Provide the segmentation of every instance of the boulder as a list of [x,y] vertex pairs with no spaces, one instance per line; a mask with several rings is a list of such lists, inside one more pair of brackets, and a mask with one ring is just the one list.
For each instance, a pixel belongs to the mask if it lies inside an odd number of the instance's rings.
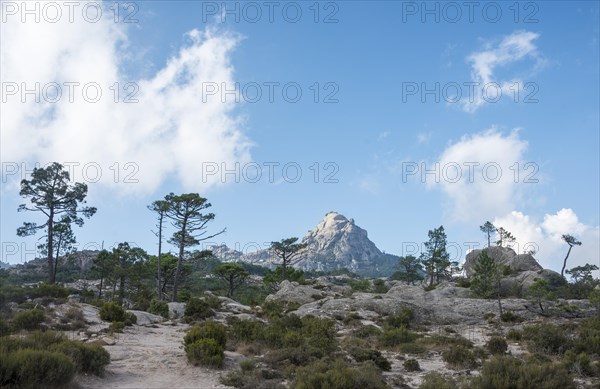
[[137,320],[137,325],[145,325],[163,322],[165,318],[161,316],[152,314],[144,311],[130,310],[128,310],[128,312],[132,313],[136,316]]
[[[526,271],[538,271],[544,269],[535,259],[531,254],[518,254],[511,248],[496,246],[492,247],[486,248],[488,255],[502,265],[509,266],[512,273],[518,273]],[[482,251],[481,249],[476,249],[467,254],[465,262],[463,266],[467,276],[470,277],[473,273],[473,269]]]
[[184,316],[186,304],[185,303],[173,302],[168,302],[169,312],[169,318],[172,319],[176,319],[181,318]]
[[285,280],[280,283],[278,292],[265,297],[267,302],[280,302],[300,304],[300,305],[312,302],[327,296],[324,292],[307,285],[300,285],[296,282],[292,282]]

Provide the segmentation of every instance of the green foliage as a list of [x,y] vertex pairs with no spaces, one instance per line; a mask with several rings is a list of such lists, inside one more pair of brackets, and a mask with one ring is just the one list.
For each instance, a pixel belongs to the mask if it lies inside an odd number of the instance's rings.
[[452,345],[446,350],[442,352],[442,358],[447,364],[453,368],[464,369],[470,369],[476,367],[476,362],[475,357],[472,351],[465,347],[461,345]]
[[374,279],[373,282],[373,293],[383,294],[388,292],[388,288],[385,284],[384,280],[380,279]]
[[447,241],[447,236],[443,226],[439,227],[429,231],[428,234],[429,240],[424,243],[425,247],[425,251],[422,253],[421,262],[423,265],[429,282],[428,286],[433,287],[434,283],[438,283],[443,279],[449,278],[450,274],[449,269],[453,263],[449,259],[449,254],[446,249]]
[[185,335],[184,339],[184,343],[186,346],[193,343],[203,339],[211,339],[215,341],[218,345],[224,348],[226,343],[227,337],[226,328],[221,324],[217,322],[211,321],[207,321],[202,323],[191,328],[189,332]]
[[450,377],[445,377],[439,373],[435,372],[431,372],[424,375],[421,383],[418,389],[457,389],[458,387],[455,381]]
[[42,350],[22,349],[8,355],[0,359],[0,386],[11,388],[56,388],[61,387],[69,383],[74,377],[76,371],[74,363],[64,354]]
[[531,360],[527,361],[523,361],[510,356],[497,356],[483,364],[481,372],[481,376],[473,378],[470,383],[470,388],[497,388],[501,389],[518,388],[570,389],[574,389],[576,387],[572,379],[564,368],[550,363],[543,363]]
[[19,312],[13,317],[12,323],[14,328],[18,330],[19,329],[32,330],[39,328],[40,324],[45,322],[45,316],[43,310],[39,309],[35,309],[31,310]]
[[184,314],[185,319],[189,322],[193,321],[202,320],[207,318],[213,316],[213,311],[207,302],[199,298],[190,298],[187,303]]
[[424,272],[422,263],[420,258],[417,258],[411,255],[404,257],[400,257],[398,263],[398,267],[400,270],[394,273],[391,278],[395,280],[404,281],[413,285],[415,282],[423,280],[423,274]]
[[357,368],[352,368],[347,365],[341,360],[329,361],[322,360],[314,362],[307,366],[297,369],[296,377],[290,388],[295,389],[314,389],[318,388],[353,389],[359,388],[364,389],[383,389],[388,387],[381,377],[380,371],[371,364],[363,364]]
[[358,347],[352,347],[349,351],[350,355],[354,358],[356,362],[372,361],[374,364],[382,370],[387,371],[391,370],[391,365],[389,361],[378,351],[373,349]]
[[470,288],[471,286],[471,281],[467,278],[463,277],[459,277],[461,278],[456,279],[456,285],[457,287],[466,288]]
[[185,351],[189,362],[195,366],[199,365],[213,367],[221,367],[224,360],[224,348],[216,340],[208,338],[198,340],[185,346]]
[[496,297],[499,292],[499,285],[502,274],[496,260],[489,256],[486,249],[482,250],[478,259],[473,268],[473,274],[471,278],[471,289],[477,296],[488,299]]
[[521,317],[515,314],[511,311],[506,311],[502,313],[500,317],[503,322],[512,322],[510,323],[518,322],[522,322],[523,320]]
[[489,352],[494,355],[501,354],[505,354],[508,348],[508,345],[506,341],[503,337],[497,336],[492,336],[488,341],[486,344],[486,347]]
[[370,283],[368,279],[361,279],[355,281],[353,280],[348,282],[348,285],[350,285],[353,291],[363,292],[367,292],[370,288]]
[[512,340],[519,341],[523,338],[523,334],[521,331],[514,329],[511,328],[508,332],[506,336],[507,339]]
[[224,263],[217,267],[213,272],[217,277],[223,281],[226,285],[228,293],[227,292],[228,297],[233,297],[234,292],[242,286],[246,280],[250,273],[245,270],[243,266],[239,263]]
[[70,341],[65,341],[52,345],[51,350],[59,352],[69,357],[74,363],[78,372],[93,374],[99,376],[103,376],[105,367],[110,363],[110,355],[102,346],[93,344],[85,344],[80,342]]
[[124,322],[127,318],[125,310],[118,304],[114,302],[107,302],[102,305],[99,311],[100,318],[106,321],[113,322],[117,321]]
[[528,292],[528,296],[537,304],[542,312],[544,311],[543,304],[545,301],[552,300],[556,297],[555,296],[550,287],[549,283],[545,280],[537,277],[529,288]]
[[415,359],[408,359],[404,361],[403,366],[407,371],[411,372],[420,371],[421,369],[419,364],[417,360]]
[[394,347],[399,345],[403,343],[408,343],[412,342],[418,338],[418,335],[410,331],[404,327],[394,328],[385,330],[380,336],[379,341],[382,346],[387,347]]
[[264,274],[263,278],[263,282],[267,285],[272,289],[276,287],[279,283],[285,279],[289,280],[291,282],[297,282],[301,284],[305,283],[305,275],[303,271],[298,269],[290,268],[286,268],[286,276],[284,277],[283,267],[279,266],[273,270],[269,270]]
[[580,376],[595,376],[598,372],[594,368],[591,363],[591,359],[589,355],[585,353],[578,354],[571,350],[567,350],[564,355],[562,361],[562,366],[570,372],[576,374]]
[[559,326],[548,324],[543,325],[524,327],[523,336],[528,342],[528,348],[533,352],[541,352],[549,354],[562,354],[572,346],[572,340],[565,332],[564,328]]
[[282,276],[283,279],[288,279],[287,271],[289,266],[296,257],[306,248],[307,244],[305,243],[296,243],[299,239],[295,237],[284,239],[278,242],[271,242],[270,249],[276,256],[280,258],[281,262]]
[[597,313],[594,317],[584,320],[580,323],[578,336],[574,341],[575,349],[580,352],[585,352],[589,354],[594,354],[600,357],[600,313]]
[[163,316],[164,318],[168,318],[169,316],[169,308],[167,303],[163,301],[156,300],[152,300],[148,309],[148,313],[149,312],[153,314]]
[[378,336],[382,334],[382,331],[378,328],[372,325],[367,325],[361,327],[354,331],[354,336],[358,337],[359,338],[368,338]]
[[262,331],[264,327],[264,324],[258,321],[254,320],[241,320],[237,318],[233,317],[229,322],[229,338],[235,341],[240,342],[245,342],[247,343],[255,341],[261,337]]
[[390,315],[386,320],[386,324],[391,328],[410,327],[411,322],[414,318],[414,312],[410,308],[402,307],[398,313],[394,315]]

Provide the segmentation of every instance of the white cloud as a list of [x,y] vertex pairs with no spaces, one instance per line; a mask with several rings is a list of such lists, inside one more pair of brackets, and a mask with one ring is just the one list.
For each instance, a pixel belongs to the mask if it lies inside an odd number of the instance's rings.
[[389,135],[392,133],[389,131],[385,131],[381,133],[378,136],[377,140],[380,141],[384,140],[389,137]]
[[[237,105],[232,100],[224,102],[218,97],[203,102],[203,82],[234,85],[231,55],[239,41],[237,36],[208,28],[204,31],[192,30],[186,34],[186,43],[151,77],[131,80],[122,70],[125,58],[129,58],[126,24],[113,22],[111,13],[107,12],[99,22],[92,23],[76,18],[72,24],[65,16],[57,23],[39,22],[21,23],[18,17],[8,17],[8,22],[2,24],[2,83],[26,83],[31,86],[38,82],[43,86],[54,81],[62,86],[63,95],[58,103],[35,102],[32,95],[22,104],[20,95],[7,96],[2,108],[2,162],[62,162],[97,163],[103,173],[100,183],[111,186],[116,191],[124,190],[139,193],[151,193],[167,179],[179,181],[186,190],[200,190],[220,183],[220,175],[202,178],[202,162],[225,163],[232,166],[235,161],[245,162],[250,159],[250,143],[243,133],[243,121],[235,112]],[[74,101],[69,103],[66,82],[99,83],[103,95],[97,103],[85,102],[80,87],[74,94]],[[123,185],[122,180],[128,172],[122,166],[127,162],[134,162],[139,168],[134,177],[139,183]],[[126,82],[133,82],[140,88],[135,96],[139,103],[121,102],[133,89],[123,90]],[[120,83],[119,103],[114,102],[114,91],[109,88],[116,82]],[[120,162],[120,183],[115,183],[115,171],[109,168]]]
[[521,212],[513,211],[503,216],[494,219],[493,224],[499,227],[504,227],[514,235],[517,240],[515,250],[521,253],[532,248],[537,250],[536,258],[542,266],[560,272],[564,258],[568,250],[568,246],[561,238],[563,234],[571,234],[582,242],[582,246],[575,246],[572,250],[567,263],[567,269],[588,263],[595,264],[600,267],[600,228],[581,223],[573,210],[569,208],[564,208],[553,214],[546,214],[541,221],[537,221]]
[[439,182],[435,182],[436,177],[432,174],[423,175],[424,169],[420,167],[421,177],[429,188],[438,188],[447,196],[449,215],[454,221],[470,223],[491,219],[495,216],[505,214],[516,208],[520,199],[520,187],[515,181],[515,170],[510,168],[519,162],[521,167],[528,144],[525,140],[520,139],[518,129],[507,135],[498,132],[494,127],[484,132],[472,135],[465,135],[458,141],[449,145],[443,152],[437,162],[427,163],[426,168],[432,170],[437,170]]
[[484,50],[472,53],[467,58],[472,67],[471,76],[472,81],[479,83],[475,88],[474,95],[463,98],[461,102],[464,110],[471,113],[490,101],[495,101],[497,94],[506,98],[515,99],[515,93],[519,91],[519,96],[523,96],[524,81],[518,78],[513,78],[509,80],[498,80],[495,74],[497,68],[507,66],[527,58],[532,58],[536,60],[535,69],[544,63],[534,42],[539,38],[539,34],[527,31],[519,31],[506,36],[495,46],[487,44]]

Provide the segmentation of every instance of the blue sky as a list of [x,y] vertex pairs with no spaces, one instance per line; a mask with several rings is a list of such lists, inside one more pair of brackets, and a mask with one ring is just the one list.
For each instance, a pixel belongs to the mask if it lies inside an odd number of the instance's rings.
[[[408,254],[412,243],[426,240],[428,230],[443,224],[460,261],[468,248],[485,240],[477,227],[488,219],[514,232],[522,252],[528,243],[538,250],[537,258],[544,266],[559,270],[566,248],[559,235],[571,232],[584,242],[572,252],[572,264],[599,263],[599,89],[599,11],[597,2],[477,3],[471,17],[465,3],[367,1],[319,2],[275,2],[272,23],[265,2],[227,2],[228,14],[220,2],[122,2],[117,21],[112,2],[105,5],[102,19],[93,23],[76,9],[72,23],[63,16],[58,23],[47,23],[40,4],[41,22],[20,19],[22,10],[3,5],[2,25],[2,258],[15,264],[31,258],[35,240],[17,238],[14,231],[22,222],[38,216],[17,213],[19,178],[35,161],[73,161],[75,176],[83,177],[82,166],[88,166],[89,203],[100,211],[76,232],[81,246],[131,241],[154,253],[153,216],[144,206],[170,192],[197,192],[211,201],[216,218],[210,230],[228,229],[216,242],[248,250],[288,236],[302,236],[333,209],[356,221],[381,250],[398,255]],[[76,93],[74,101],[40,102],[6,88],[36,83],[96,82],[101,86],[103,99],[91,104]],[[137,103],[124,104],[126,82],[135,84]],[[421,168],[434,169],[440,163],[439,183],[432,173],[421,177]],[[237,87],[247,96],[222,95],[223,89]],[[237,161],[241,171],[221,176],[223,166],[233,170]],[[114,82],[120,82],[119,102],[114,104]],[[252,182],[257,166],[262,166],[262,179]],[[479,83],[469,102],[469,83]],[[268,100],[269,85],[274,85],[273,103]],[[127,172],[138,182],[124,183]],[[103,174],[96,183],[92,173],[98,170]],[[470,183],[468,165],[476,166]],[[295,91],[301,89],[302,97],[294,103]],[[453,180],[459,166],[463,178]],[[303,13],[293,24],[297,9]],[[502,177],[493,176],[499,165]]]

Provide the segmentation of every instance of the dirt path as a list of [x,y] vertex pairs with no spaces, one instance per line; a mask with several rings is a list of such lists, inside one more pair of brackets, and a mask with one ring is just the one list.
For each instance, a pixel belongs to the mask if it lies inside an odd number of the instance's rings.
[[168,324],[157,324],[155,328],[144,326],[135,326],[126,328],[124,334],[118,334],[115,345],[105,347],[111,355],[111,362],[108,367],[104,378],[86,375],[77,377],[76,381],[82,388],[133,388],[137,389],[154,388],[199,388],[203,389],[218,388],[229,388],[219,383],[219,377],[222,371],[188,365],[183,348],[183,337],[188,329],[187,325],[179,324],[175,326]]

